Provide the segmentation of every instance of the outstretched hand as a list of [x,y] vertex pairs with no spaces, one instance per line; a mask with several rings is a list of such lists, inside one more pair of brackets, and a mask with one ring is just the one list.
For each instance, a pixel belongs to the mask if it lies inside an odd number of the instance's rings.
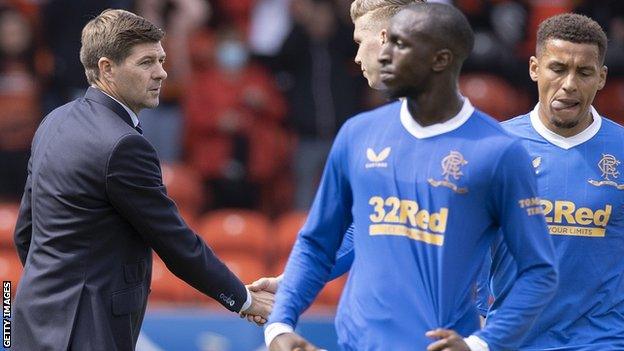
[[428,331],[425,335],[430,338],[439,339],[432,343],[427,347],[427,351],[470,351],[469,347],[465,342],[462,336],[452,330],[444,329],[438,329]]
[[259,325],[265,324],[272,310],[274,302],[274,294],[270,292],[262,290],[258,291],[254,291],[248,287],[250,291],[252,298],[252,303],[250,307],[240,313],[241,318],[247,318],[250,322],[254,322]]
[[263,277],[251,283],[248,287],[250,291],[259,291],[263,290],[275,294],[279,285],[280,277]]

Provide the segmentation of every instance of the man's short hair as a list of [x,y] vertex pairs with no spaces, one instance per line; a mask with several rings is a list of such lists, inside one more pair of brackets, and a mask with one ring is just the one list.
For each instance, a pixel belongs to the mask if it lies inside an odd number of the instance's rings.
[[99,75],[98,61],[104,56],[116,63],[121,63],[129,56],[132,48],[137,44],[158,42],[164,37],[164,32],[142,17],[124,10],[114,9],[107,9],[86,24],[82,31],[80,57],[89,84],[94,84]]
[[371,18],[377,20],[388,20],[401,10],[405,6],[416,3],[422,3],[427,1],[425,0],[354,0],[350,8],[350,12],[353,23],[359,18],[371,12]]
[[599,50],[599,58],[603,64],[607,48],[607,36],[599,24],[591,18],[578,14],[566,13],[553,16],[540,23],[537,34],[536,52],[539,56],[547,40],[557,39],[580,44],[596,44]]
[[428,28],[429,35],[433,37],[438,44],[447,48],[452,51],[460,65],[471,54],[474,44],[474,33],[467,19],[463,13],[454,6],[441,3],[435,3],[421,3],[408,6],[404,9],[411,11],[420,12],[427,14],[422,24]]

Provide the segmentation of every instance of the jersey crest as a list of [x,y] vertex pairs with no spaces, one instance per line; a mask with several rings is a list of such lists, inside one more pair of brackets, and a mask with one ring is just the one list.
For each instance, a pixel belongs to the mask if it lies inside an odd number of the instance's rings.
[[459,187],[459,186],[453,182],[459,180],[463,176],[462,167],[469,163],[464,158],[460,152],[453,150],[446,156],[441,161],[443,179],[439,180],[435,180],[431,178],[428,179],[429,184],[435,187],[443,186],[449,188],[455,192],[461,194],[467,193],[468,189]]
[[616,156],[609,154],[602,154],[602,157],[598,163],[598,167],[601,172],[601,176],[602,180],[588,180],[589,183],[595,186],[611,186],[615,187],[619,190],[624,190],[624,184],[618,184],[616,181],[620,174],[618,167],[621,162],[614,157]]

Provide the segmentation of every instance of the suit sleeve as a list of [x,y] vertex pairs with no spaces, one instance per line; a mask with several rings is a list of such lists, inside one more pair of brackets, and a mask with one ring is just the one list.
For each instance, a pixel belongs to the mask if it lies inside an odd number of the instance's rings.
[[27,171],[28,173],[24,191],[20,205],[18,217],[15,228],[14,235],[14,242],[22,265],[25,265],[32,237],[32,212],[31,207],[32,185],[31,175],[32,155],[28,163]]
[[108,162],[106,178],[106,190],[111,203],[121,215],[125,217],[148,244],[162,259],[170,271],[193,287],[216,300],[229,310],[238,312],[246,301],[247,293],[243,284],[216,256],[200,237],[190,230],[179,214],[175,204],[167,195],[162,180],[159,163],[153,147],[141,135],[125,135],[117,144],[113,150]]
[[309,306],[323,286],[329,280],[331,268],[335,265],[336,255],[343,238],[343,235],[352,222],[351,210],[352,200],[351,189],[347,175],[346,152],[346,131],[351,123],[347,122],[338,134],[328,157],[316,196],[306,222],[299,233],[296,241],[288,260],[280,287],[277,292],[274,308],[268,323],[283,323],[294,327],[301,313]]
[[502,239],[517,264],[518,275],[509,292],[497,311],[489,316],[485,328],[475,334],[487,342],[491,351],[517,349],[536,319],[555,293],[558,282],[558,276],[553,245],[549,235],[537,194],[536,178],[528,154],[517,140],[504,152],[497,165],[492,185],[492,201],[493,211],[502,229]]

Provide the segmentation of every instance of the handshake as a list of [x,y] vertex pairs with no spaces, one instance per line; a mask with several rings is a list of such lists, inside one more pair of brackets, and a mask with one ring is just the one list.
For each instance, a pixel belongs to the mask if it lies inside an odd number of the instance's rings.
[[240,312],[240,317],[245,318],[250,322],[255,323],[260,326],[264,325],[267,321],[268,317],[272,311],[276,291],[281,280],[281,276],[276,277],[263,277],[246,286],[252,297],[252,303],[250,307],[245,310]]
[[[274,302],[274,297],[282,277],[265,277],[259,279],[247,286],[252,296],[252,305],[247,309],[240,313],[241,318],[245,318],[249,321],[261,326],[265,324],[272,309]],[[279,335],[274,339],[269,348],[270,351],[323,351],[307,341],[296,333],[286,333]]]

